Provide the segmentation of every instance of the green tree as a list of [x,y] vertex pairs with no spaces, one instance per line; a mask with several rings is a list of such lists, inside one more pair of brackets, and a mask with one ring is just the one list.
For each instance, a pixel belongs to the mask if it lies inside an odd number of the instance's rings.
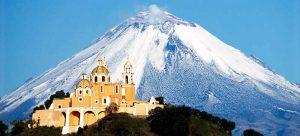
[[68,91],[65,95],[65,97],[70,97],[70,93]]
[[64,94],[66,93],[62,90],[60,91],[54,92],[56,93],[52,95],[51,94],[50,99],[46,100],[44,103],[46,109],[50,109],[48,108],[50,107],[52,103],[55,98],[60,99],[62,99],[70,96],[70,94],[68,93]]
[[262,134],[258,132],[253,129],[246,129],[245,131],[244,129],[243,135],[246,136],[264,136]]
[[149,123],[151,130],[159,135],[164,136],[172,135],[177,136],[177,135],[184,136],[189,134],[189,124],[191,113],[191,109],[190,107],[182,106],[177,106],[179,107],[174,106],[170,106],[168,107],[163,108],[165,109],[159,108],[155,108],[154,110],[150,111],[150,116],[146,119],[150,122]]
[[33,113],[37,110],[44,110],[45,109],[44,105],[40,105],[36,107],[35,107],[30,115],[31,117]]
[[13,135],[17,135],[21,133],[21,131],[22,133],[24,129],[27,128],[27,124],[21,120],[14,120],[16,121],[12,121],[11,123],[13,126],[12,130],[11,131],[12,136]]
[[221,125],[224,130],[230,133],[231,133],[231,132],[235,127],[235,123],[227,120],[225,119],[221,119],[220,122]]
[[159,104],[164,104],[164,97],[160,96],[161,97],[157,97],[155,98],[157,102],[158,100]]
[[0,121],[0,136],[4,136],[6,133],[6,129],[7,131],[8,127],[1,119]]
[[110,105],[105,108],[106,114],[109,114],[107,115],[114,113],[116,113],[118,110],[118,105],[115,103],[111,103]]

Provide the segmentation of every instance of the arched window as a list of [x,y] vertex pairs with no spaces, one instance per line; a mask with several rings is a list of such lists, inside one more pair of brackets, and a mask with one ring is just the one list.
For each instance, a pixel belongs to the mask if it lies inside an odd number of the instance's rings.
[[105,76],[102,76],[102,82],[105,82]]
[[100,92],[103,93],[103,86],[100,86]]
[[126,74],[125,79],[125,83],[128,84],[128,76]]
[[59,109],[63,107],[62,106],[60,103],[58,106]]
[[81,91],[80,89],[79,94],[82,94],[82,90]]
[[86,94],[88,94],[88,90],[86,90]]
[[98,82],[98,78],[99,77],[95,76],[95,82]]
[[116,93],[118,93],[118,86],[116,86]]

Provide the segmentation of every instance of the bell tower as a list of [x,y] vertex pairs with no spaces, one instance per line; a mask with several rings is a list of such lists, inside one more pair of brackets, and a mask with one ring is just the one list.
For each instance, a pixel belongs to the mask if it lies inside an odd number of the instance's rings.
[[124,66],[123,81],[124,84],[134,84],[133,77],[133,70],[132,66],[127,58],[127,61]]
[[135,86],[133,78],[134,74],[133,71],[133,67],[129,61],[129,60],[128,58],[124,66],[123,81],[123,82],[122,86],[124,90],[124,95],[122,92],[122,96],[126,101],[130,101],[135,100]]

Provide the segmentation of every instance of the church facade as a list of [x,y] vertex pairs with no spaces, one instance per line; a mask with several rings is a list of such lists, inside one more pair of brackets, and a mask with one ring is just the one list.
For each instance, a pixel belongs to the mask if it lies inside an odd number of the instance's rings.
[[90,125],[94,123],[98,120],[102,118],[106,115],[105,108],[112,103],[118,104],[118,112],[126,112],[135,116],[147,116],[149,111],[157,107],[164,107],[158,103],[153,96],[149,102],[145,101],[135,100],[135,86],[133,77],[133,68],[129,61],[125,62],[122,82],[118,81],[113,84],[110,80],[110,76],[108,68],[103,58],[98,60],[98,65],[93,69],[88,78],[87,74],[83,73],[81,79],[77,84],[73,92],[71,93],[69,98],[59,99],[54,99],[49,109],[43,110],[37,110],[33,113],[32,118],[40,126],[47,126],[62,127],[62,133],[65,134],[77,131],[79,127],[83,127],[86,125]]

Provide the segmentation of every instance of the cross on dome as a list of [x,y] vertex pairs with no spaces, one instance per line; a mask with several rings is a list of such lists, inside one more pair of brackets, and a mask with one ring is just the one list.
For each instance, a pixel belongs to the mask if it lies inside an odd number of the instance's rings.
[[105,57],[101,58],[98,60],[98,66],[102,66],[107,67],[105,60]]

